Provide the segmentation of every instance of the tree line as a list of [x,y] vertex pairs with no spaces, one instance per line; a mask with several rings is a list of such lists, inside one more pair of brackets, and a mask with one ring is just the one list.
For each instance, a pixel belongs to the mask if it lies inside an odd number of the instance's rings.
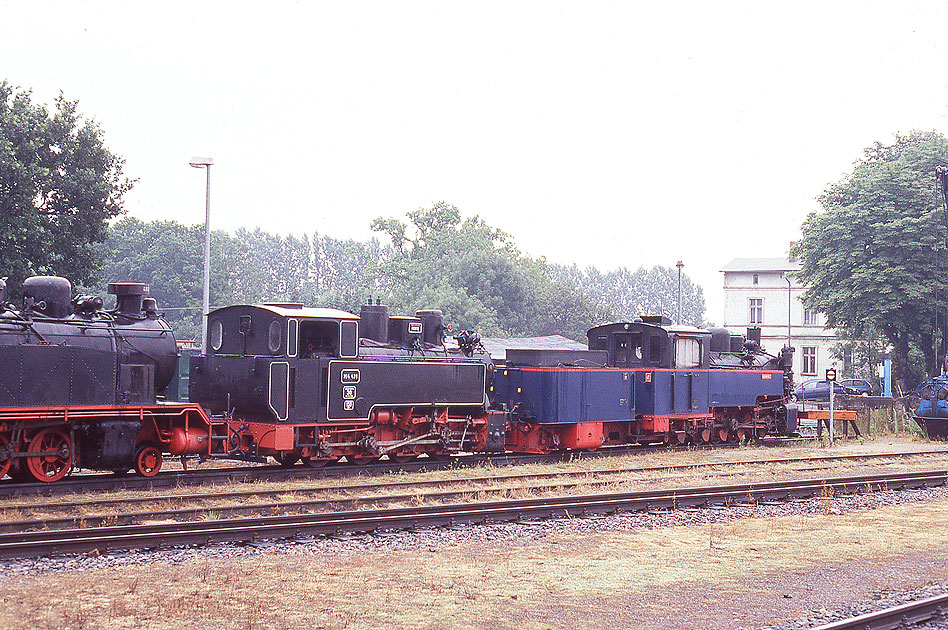
[[[533,336],[557,334],[584,341],[587,328],[612,320],[629,319],[641,314],[664,314],[674,319],[677,312],[677,270],[669,267],[603,272],[593,267],[582,269],[553,264],[521,253],[511,236],[487,224],[479,217],[463,218],[457,207],[442,202],[408,213],[404,219],[377,217],[371,227],[379,236],[363,242],[320,234],[278,235],[259,230],[212,231],[210,297],[211,307],[237,303],[292,302],[337,308],[355,313],[368,298],[381,298],[395,313],[410,314],[422,308],[440,308],[454,328],[475,329],[488,336]],[[112,225],[104,244],[103,281],[91,290],[102,292],[107,281],[130,280],[145,282],[181,338],[193,338],[200,330],[201,280],[203,263],[203,227],[167,221],[144,222],[127,216]],[[683,275],[682,280],[682,322],[701,326],[705,312],[702,288]]]
[[[379,236],[363,243],[316,233],[283,236],[258,230],[214,231],[212,237],[210,300],[215,305],[269,301],[295,302],[334,307],[355,312],[369,296],[382,298],[397,313],[411,313],[420,308],[440,308],[455,326],[501,336],[560,334],[583,340],[586,328],[620,316],[630,317],[641,312],[675,315],[676,303],[668,288],[673,272],[666,267],[604,273],[592,268],[563,267],[520,253],[512,237],[474,217],[463,219],[455,206],[440,203],[408,213],[405,219],[377,218],[371,225]],[[8,299],[17,299],[23,279],[32,275],[62,275],[73,281],[78,291],[104,294],[107,281],[145,281],[182,338],[193,338],[199,331],[203,268],[203,226],[164,221],[145,222],[129,217],[114,221],[124,213],[124,196],[135,183],[123,173],[124,160],[107,149],[101,127],[80,115],[77,102],[58,96],[52,109],[34,102],[31,93],[0,83],[0,275],[8,277]],[[701,324],[705,308],[701,288],[683,278],[683,316],[688,323]]]

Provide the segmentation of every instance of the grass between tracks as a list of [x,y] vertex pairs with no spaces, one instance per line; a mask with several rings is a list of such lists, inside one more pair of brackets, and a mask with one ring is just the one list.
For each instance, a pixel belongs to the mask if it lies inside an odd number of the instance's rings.
[[[893,466],[903,470],[945,466],[948,453],[909,460],[895,458],[848,466],[837,464],[812,465],[759,463],[755,460],[788,457],[807,457],[849,453],[882,453],[945,447],[896,438],[877,439],[866,442],[844,442],[831,449],[820,448],[812,443],[799,443],[781,448],[748,446],[736,449],[633,453],[598,459],[579,459],[570,462],[497,468],[487,465],[422,473],[392,473],[374,477],[359,476],[342,479],[303,479],[291,481],[231,484],[214,487],[185,488],[172,493],[183,495],[168,501],[151,501],[148,492],[132,491],[69,497],[17,499],[0,503],[0,521],[87,516],[187,508],[207,509],[313,498],[332,500],[346,499],[365,494],[382,498],[394,495],[410,495],[411,499],[387,505],[419,505],[433,501],[424,495],[439,489],[428,487],[399,486],[363,492],[355,487],[361,484],[438,480],[446,482],[444,489],[464,493],[451,501],[480,501],[533,496],[640,490],[660,485],[667,487],[706,484],[710,485],[814,476],[853,474],[868,467],[881,471]],[[467,481],[470,476],[495,476],[563,471],[585,471],[591,473],[608,468],[656,466],[655,470],[598,478],[573,478],[565,480],[566,484],[585,484],[576,486],[560,486],[551,480],[498,480],[487,482]],[[68,513],[45,505],[62,500],[104,499],[111,497],[137,497],[147,499],[144,504],[78,507]],[[188,493],[207,494],[246,490],[281,493],[277,496],[189,498]],[[674,466],[721,462],[721,467],[670,470]],[[195,518],[219,518],[217,513],[208,510]],[[318,489],[343,485],[341,490],[328,491]],[[266,513],[287,513],[286,509],[274,508]],[[370,501],[357,507],[375,507]],[[339,509],[330,505],[320,510]],[[530,486],[548,486],[539,489]]]
[[[425,545],[396,552],[362,547],[330,553],[266,553],[250,559],[210,559],[198,553],[182,564],[160,562],[117,569],[60,572],[46,575],[0,577],[0,627],[42,627],[51,629],[120,628],[189,629],[338,628],[565,628],[569,627],[676,628],[715,628],[758,627],[773,617],[801,615],[814,606],[813,595],[857,598],[890,585],[895,577],[917,581],[948,575],[948,528],[931,526],[948,521],[948,500],[899,505],[846,514],[733,520],[725,524],[680,526],[580,534],[565,528],[537,538],[529,533],[488,542],[459,540],[437,548]],[[926,576],[880,574],[877,568],[908,557],[929,559]]]

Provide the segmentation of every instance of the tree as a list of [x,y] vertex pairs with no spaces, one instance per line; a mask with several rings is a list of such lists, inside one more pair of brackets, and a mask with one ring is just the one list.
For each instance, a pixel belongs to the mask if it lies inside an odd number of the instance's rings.
[[[569,279],[578,286],[585,287],[588,296],[611,314],[611,318],[629,321],[641,315],[664,315],[675,322],[678,314],[678,269],[655,265],[649,269],[642,267],[634,271],[624,268],[604,273],[595,267],[588,267],[584,272],[574,265],[570,267],[556,267],[556,277],[561,282]],[[699,326],[703,325],[705,306],[702,288],[691,281],[687,274],[681,274],[681,323]]]
[[803,298],[808,309],[825,313],[828,327],[844,329],[861,339],[876,329],[893,348],[893,365],[896,382],[905,388],[911,371],[910,356],[913,347],[924,353],[927,372],[932,373],[938,363],[932,336],[937,327],[945,338],[946,322],[944,305],[946,293],[946,228],[944,211],[933,171],[937,165],[948,163],[948,139],[936,132],[915,132],[897,136],[893,145],[873,144],[846,177],[829,187],[819,199],[822,209],[809,215],[802,228],[802,238],[791,251],[803,262],[799,275],[809,287]]
[[[159,307],[175,330],[177,337],[183,339],[198,337],[201,329],[201,298],[203,283],[203,245],[204,231],[202,225],[187,226],[171,221],[144,222],[127,216],[115,223],[109,231],[109,236],[103,249],[106,253],[104,281],[97,293],[104,293],[106,282],[119,281],[143,282],[150,285],[150,295],[157,300]],[[228,238],[225,233],[214,231],[212,235],[211,280],[211,298],[215,300],[225,286],[232,286],[221,275],[226,271],[234,268],[233,264],[225,264],[221,257],[222,241]]]
[[16,290],[26,277],[37,274],[63,275],[78,284],[92,286],[99,277],[103,255],[101,245],[107,237],[108,221],[122,213],[123,198],[134,183],[123,175],[124,160],[110,152],[104,145],[101,130],[95,122],[81,119],[75,101],[67,101],[62,94],[56,99],[55,111],[49,112],[45,106],[33,104],[30,92],[16,91],[5,81],[0,83],[0,239],[0,274],[10,276],[10,285]]
[[454,327],[476,329],[487,335],[510,336],[561,334],[577,339],[584,339],[586,329],[603,321],[607,314],[576,284],[556,281],[551,266],[543,260],[530,258],[519,251],[510,235],[491,227],[478,217],[463,219],[455,206],[438,201],[434,206],[407,213],[410,225],[396,219],[375,219],[372,228],[389,236],[393,244],[389,257],[380,262],[378,279],[397,312],[410,312],[422,308],[441,308]]

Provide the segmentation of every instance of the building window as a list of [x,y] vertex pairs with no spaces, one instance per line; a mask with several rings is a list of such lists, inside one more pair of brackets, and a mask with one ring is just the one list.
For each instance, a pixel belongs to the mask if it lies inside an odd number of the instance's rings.
[[812,347],[804,346],[802,349],[802,359],[803,363],[802,370],[803,375],[817,375],[816,347]]
[[817,314],[811,311],[804,307],[803,314],[803,321],[804,325],[817,325]]
[[749,298],[749,324],[763,324],[763,298]]
[[753,285],[755,285],[755,286],[759,284],[759,275],[755,273],[754,275],[753,273]]

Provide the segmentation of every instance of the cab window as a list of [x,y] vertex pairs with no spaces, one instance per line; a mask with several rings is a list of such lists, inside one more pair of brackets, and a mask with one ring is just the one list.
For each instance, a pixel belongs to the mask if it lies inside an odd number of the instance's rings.
[[690,338],[677,338],[675,345],[675,367],[680,368],[688,368],[699,367],[701,362],[700,351],[700,344],[698,339]]
[[657,335],[649,337],[649,362],[654,365],[658,365],[661,364],[663,359],[662,354],[662,337]]
[[298,328],[299,332],[299,357],[305,359],[316,358],[322,356],[339,356],[339,325],[337,321],[301,321]]

